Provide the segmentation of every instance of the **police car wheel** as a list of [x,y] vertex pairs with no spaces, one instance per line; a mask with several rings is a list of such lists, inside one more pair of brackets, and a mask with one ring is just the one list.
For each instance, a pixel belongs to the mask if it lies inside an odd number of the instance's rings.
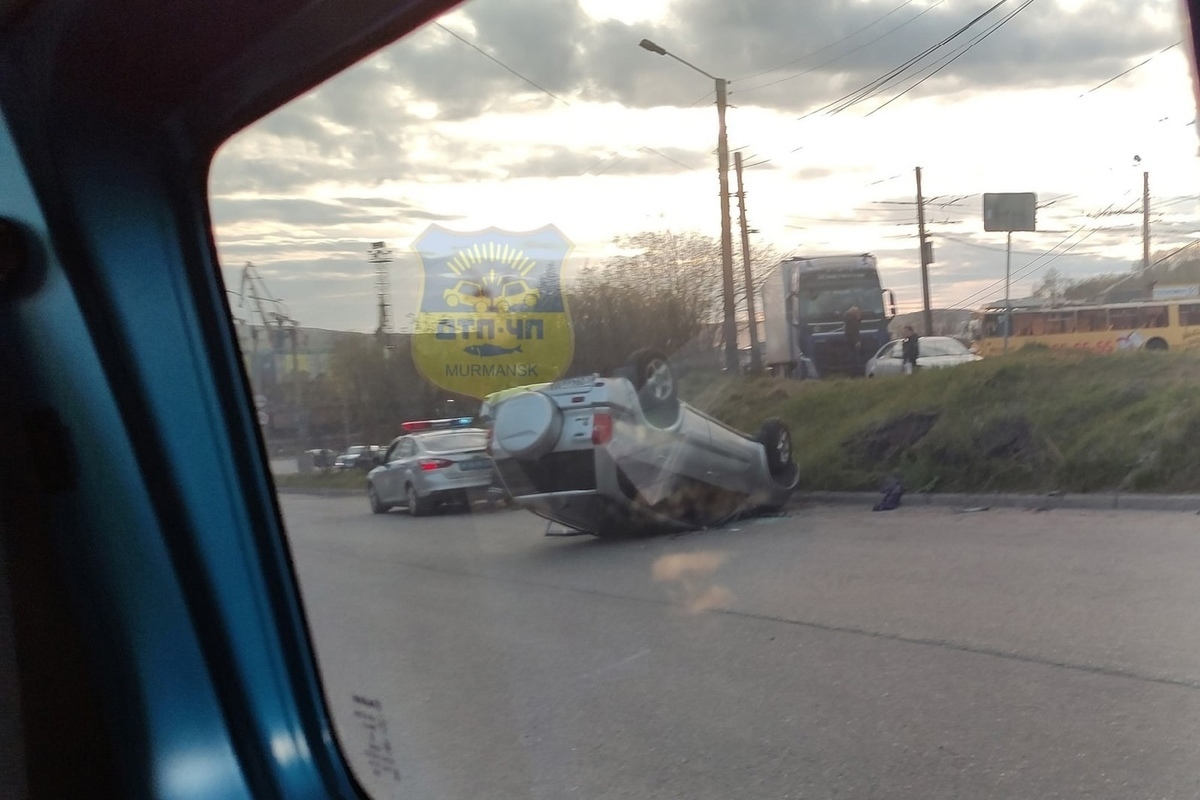
[[409,514],[414,517],[427,516],[431,511],[431,502],[427,499],[423,499],[419,497],[415,488],[412,484],[407,484],[406,489],[407,503]]
[[368,483],[367,492],[368,498],[372,512],[376,514],[382,514],[389,510],[390,506],[383,504],[380,499],[377,491],[373,484]]

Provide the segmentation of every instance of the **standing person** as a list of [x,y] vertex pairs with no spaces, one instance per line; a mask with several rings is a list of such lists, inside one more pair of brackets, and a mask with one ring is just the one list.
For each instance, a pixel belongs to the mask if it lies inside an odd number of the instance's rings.
[[860,335],[862,315],[860,310],[855,304],[847,310],[844,316],[844,333],[849,347],[851,362],[851,377],[861,377],[862,368]]
[[905,325],[903,329],[904,337],[902,341],[902,368],[905,375],[913,374],[917,367],[917,360],[919,356],[919,338],[911,325]]

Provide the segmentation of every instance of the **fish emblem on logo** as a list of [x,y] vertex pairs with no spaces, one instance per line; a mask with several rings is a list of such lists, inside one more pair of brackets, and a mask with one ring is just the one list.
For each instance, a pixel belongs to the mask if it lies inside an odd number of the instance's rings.
[[479,357],[490,357],[509,354],[522,351],[521,345],[511,348],[505,348],[497,345],[487,344],[481,344],[479,345],[471,345],[463,348],[464,352]]
[[451,231],[434,224],[415,241],[413,247],[420,259],[421,274],[419,306],[414,317],[412,352],[417,369],[429,382],[448,391],[481,399],[490,393],[520,385],[552,381],[564,374],[574,354],[573,332],[562,285],[563,264],[573,245],[554,225],[528,232],[509,232],[494,228],[468,233]]

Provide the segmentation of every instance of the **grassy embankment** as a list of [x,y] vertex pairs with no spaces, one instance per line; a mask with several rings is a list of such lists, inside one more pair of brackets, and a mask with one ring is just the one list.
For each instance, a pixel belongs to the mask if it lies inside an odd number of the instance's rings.
[[[899,476],[910,491],[927,487],[939,491],[1200,492],[1200,355],[1181,353],[1136,353],[1095,356],[1083,353],[1028,350],[948,370],[926,371],[911,377],[803,382],[694,373],[682,379],[681,394],[686,401],[751,434],[767,417],[780,416],[792,427],[805,490],[876,490],[886,476]],[[362,490],[366,482],[363,471],[275,476],[280,487]]]
[[366,482],[366,472],[361,470],[337,470],[317,471],[304,474],[298,473],[273,476],[277,486],[281,488],[327,489],[353,489],[365,492]]
[[899,476],[910,491],[927,488],[943,491],[1200,492],[1200,356],[1181,352],[1092,355],[1084,353],[1028,350],[947,370],[925,371],[911,377],[800,382],[761,378],[733,379],[693,373],[681,381],[681,397],[742,430],[754,433],[765,417],[780,416],[791,425],[805,490],[876,490],[886,476]]

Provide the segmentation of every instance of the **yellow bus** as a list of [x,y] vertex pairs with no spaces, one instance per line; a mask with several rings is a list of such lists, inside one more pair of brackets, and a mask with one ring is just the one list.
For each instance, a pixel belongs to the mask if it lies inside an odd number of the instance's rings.
[[1126,350],[1162,350],[1200,347],[1200,297],[1179,300],[1162,300],[1092,305],[1013,308],[1007,313],[1004,308],[991,307],[975,313],[971,323],[971,334],[978,352],[985,357],[999,355],[1005,351],[1005,319],[1011,312],[1011,331],[1007,349],[1014,350],[1035,343],[1054,348],[1081,349],[1104,353]]

